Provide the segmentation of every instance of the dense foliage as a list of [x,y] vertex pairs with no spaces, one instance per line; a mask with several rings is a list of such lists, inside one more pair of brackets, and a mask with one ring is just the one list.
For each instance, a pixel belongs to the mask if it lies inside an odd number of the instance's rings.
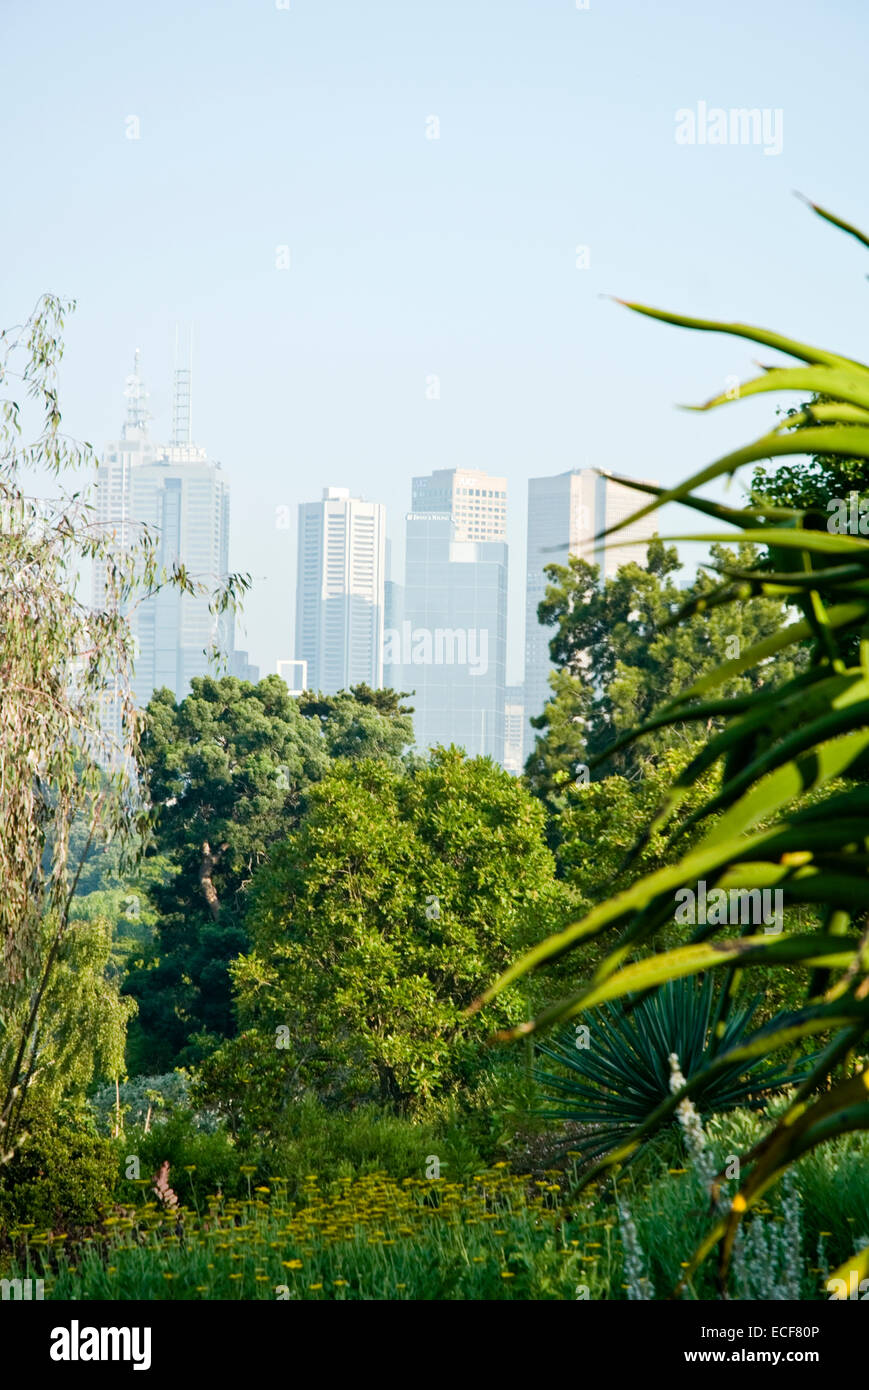
[[157,881],[149,894],[159,913],[152,945],[137,955],[124,988],[139,1003],[139,1015],[131,1035],[131,1064],[136,1071],[155,1072],[201,1059],[219,1040],[236,1032],[228,967],[250,944],[245,922],[246,894],[256,869],[265,862],[270,847],[298,824],[307,788],[326,774],[333,758],[375,756],[394,765],[413,736],[410,718],[394,691],[372,691],[363,685],[334,697],[291,698],[283,679],[270,675],[254,686],[231,677],[194,679],[191,694],[178,703],[167,689],[156,692],[148,706],[148,724],[142,739],[142,768],[155,810],[154,845],[171,870],[165,882]]
[[[555,882],[554,863],[542,840],[542,810],[515,780],[486,760],[468,760],[452,749],[412,772],[400,772],[379,761],[337,764],[330,775],[310,791],[298,831],[276,849],[253,883],[249,921],[254,949],[233,966],[245,1051],[253,1045],[247,1030],[255,1029],[261,1051],[274,1054],[269,1072],[284,1098],[307,1086],[335,1098],[374,1097],[401,1110],[459,1085],[469,1087],[484,1063],[481,1025],[463,1026],[462,1015],[493,969],[497,970],[540,923],[558,921],[568,913],[569,895]],[[519,993],[504,998],[499,1014],[504,1025],[527,1015]]]

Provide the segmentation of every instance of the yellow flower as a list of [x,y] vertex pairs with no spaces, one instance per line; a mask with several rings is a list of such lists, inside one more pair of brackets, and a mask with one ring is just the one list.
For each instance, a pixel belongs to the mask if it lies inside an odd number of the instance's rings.
[[510,1279],[516,1276],[512,1272],[508,1271],[501,1271],[501,1279]]
[[341,1279],[332,1280],[335,1287],[343,1287],[348,1286],[348,1281]]
[[163,1279],[170,1280],[174,1278],[173,1274],[168,1272],[164,1272]]
[[283,1266],[290,1269],[298,1269],[302,1268],[302,1261],[298,1259],[287,1261],[282,1261]]
[[322,1290],[324,1284],[320,1283],[316,1283],[308,1286],[310,1291],[315,1291]]

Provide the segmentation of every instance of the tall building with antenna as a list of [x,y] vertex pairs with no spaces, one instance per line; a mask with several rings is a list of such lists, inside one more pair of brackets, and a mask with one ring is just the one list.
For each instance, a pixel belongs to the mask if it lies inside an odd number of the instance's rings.
[[[95,494],[95,519],[101,534],[111,536],[121,551],[128,548],[132,540],[130,504],[131,474],[135,466],[152,462],[156,453],[148,432],[150,416],[147,407],[148,396],[140,372],[140,351],[136,348],[132,372],[125,379],[124,395],[126,402],[125,419],[118,439],[108,444],[98,464]],[[106,595],[106,576],[104,566],[95,567],[93,603],[96,608],[104,608]]]
[[[139,352],[125,386],[126,416],[120,439],[108,444],[97,473],[96,518],[103,532],[111,534],[122,552],[141,538],[144,527],[156,538],[158,567],[168,573],[182,563],[194,581],[201,581],[210,592],[228,576],[229,483],[220,465],[192,440],[192,349],[188,343],[187,366],[179,366],[177,347],[173,390],[171,444],[159,445],[150,438],[147,393],[140,373]],[[163,585],[157,592],[140,602],[130,614],[137,650],[134,679],[136,705],[144,708],[156,688],[168,687],[180,701],[189,691],[191,678],[215,671],[213,651],[216,646],[232,655],[235,637],[230,620],[222,619],[222,631],[210,611],[208,594],[183,593],[174,585]],[[103,607],[106,593],[105,573],[97,566],[94,575],[93,605]]]

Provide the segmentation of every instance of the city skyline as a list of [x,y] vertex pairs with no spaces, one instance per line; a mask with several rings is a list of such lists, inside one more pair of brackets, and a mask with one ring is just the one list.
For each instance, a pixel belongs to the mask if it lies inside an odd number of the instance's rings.
[[[287,608],[294,616],[290,659],[284,650],[270,665],[258,652],[236,646],[235,624],[223,634],[231,673],[250,680],[252,671],[275,671],[288,661],[305,666],[307,688],[322,688],[326,694],[361,681],[375,686],[384,684],[383,649],[397,679],[403,662],[389,655],[387,635],[403,616],[403,602],[404,582],[396,580],[391,557],[405,552],[407,522],[418,513],[449,514],[453,524],[452,542],[504,542],[505,575],[509,572],[507,534],[510,513],[506,479],[476,468],[438,468],[428,475],[412,475],[408,481],[413,511],[404,512],[393,537],[388,534],[385,503],[363,497],[351,498],[349,488],[325,484],[320,501],[298,503],[295,528],[289,508],[282,508],[278,525],[299,535],[295,581]],[[591,469],[574,468],[554,477],[529,478],[525,544],[525,592],[520,603],[507,604],[506,631],[523,650],[522,660],[503,681],[514,689],[525,687],[525,720],[542,708],[538,692],[546,692],[549,667],[546,630],[529,624],[545,589],[538,565],[532,569],[531,553],[543,543],[542,563],[564,562],[568,553],[586,552],[601,568],[601,579],[612,576],[619,565],[635,557],[631,544],[654,532],[657,524],[642,522],[622,533],[617,543],[590,545],[595,533],[621,520],[640,503],[637,494]],[[326,501],[340,514],[348,503],[359,503],[366,517],[377,516],[377,578],[368,575],[368,588],[380,594],[380,615],[366,639],[372,657],[325,674],[309,638],[300,642],[300,619],[305,609],[305,568],[315,562],[302,543],[304,519],[310,527]],[[170,444],[160,444],[151,435],[150,393],[141,371],[141,353],[135,349],[133,370],[125,379],[126,416],[118,439],[111,441],[99,452],[95,488],[98,522],[114,529],[122,546],[135,538],[132,523],[157,525],[154,497],[145,501],[141,482],[138,507],[131,507],[131,470],[146,463],[203,465],[222,469],[192,438],[192,363],[179,367],[177,328]],[[562,487],[564,480],[581,491],[557,504],[537,538],[533,498],[541,488]],[[236,567],[230,562],[229,473],[222,474],[227,513],[223,528],[222,567],[200,572],[221,579]],[[186,676],[180,668],[176,679],[137,676],[137,694],[165,683],[174,688],[207,669],[197,655]],[[317,562],[322,580],[326,560],[321,527]],[[98,574],[92,577],[93,602],[98,606],[102,596]],[[196,574],[202,554],[182,556]],[[351,559],[347,549],[341,561],[343,572]],[[154,655],[149,638],[145,660]],[[161,672],[168,674],[165,652]]]
[[[725,320],[752,321],[859,357],[861,340],[847,310],[862,263],[856,242],[827,258],[827,233],[792,197],[797,189],[855,222],[862,212],[841,130],[861,128],[867,47],[855,0],[840,0],[807,45],[795,44],[787,63],[770,63],[784,35],[813,32],[816,4],[735,0],[724,15],[680,0],[665,5],[528,5],[525,0],[443,0],[420,42],[413,7],[391,2],[244,6],[229,0],[207,10],[154,0],[146,26],[130,7],[53,7],[49,40],[31,5],[6,4],[0,74],[17,129],[6,150],[9,183],[29,217],[3,224],[0,289],[9,322],[19,322],[46,289],[76,298],[61,373],[66,429],[73,437],[101,442],[117,433],[117,397],[135,345],[152,386],[153,431],[169,440],[176,322],[195,325],[195,434],[235,480],[230,568],[253,575],[238,641],[266,671],[291,652],[292,620],[283,603],[296,571],[295,526],[281,528],[282,515],[332,482],[385,502],[401,575],[400,522],[412,505],[407,478],[446,466],[482,467],[508,480],[511,605],[524,600],[524,497],[528,479],[588,465],[675,481],[727,451],[738,436],[732,409],[700,416],[674,410],[754,374],[752,346],[709,334],[700,353],[693,335],[644,323],[608,300],[611,295]],[[680,144],[677,112],[758,107],[784,112],[782,153],[768,157],[763,145]],[[508,680],[520,679],[523,642],[508,632]],[[743,252],[749,212],[765,229],[756,256]],[[742,402],[746,430],[764,428],[763,401]],[[683,512],[661,515],[662,534],[691,529]],[[634,419],[645,422],[644,460],[637,464]],[[106,64],[89,34],[125,60]],[[44,178],[44,141],[52,147],[52,179]]]
[[[636,509],[636,493],[616,480],[586,468],[529,480],[526,535],[525,660],[522,681],[507,682],[507,632],[523,614],[509,611],[508,482],[481,469],[443,468],[410,479],[413,511],[405,514],[403,582],[394,580],[384,503],[351,496],[348,487],[325,485],[320,499],[298,505],[298,560],[295,589],[287,603],[296,613],[294,656],[279,658],[274,667],[295,694],[309,688],[330,695],[359,684],[413,690],[415,745],[420,752],[439,744],[458,743],[472,756],[488,755],[518,775],[534,743],[528,719],[540,713],[548,697],[549,632],[536,621],[537,608],[546,587],[543,566],[577,553],[599,565],[601,584],[628,560],[644,558],[631,545],[655,535],[656,523],[647,518],[627,528],[616,543],[604,547],[595,537]],[[125,384],[126,416],[118,439],[107,444],[99,462],[95,492],[97,521],[124,548],[134,543],[143,524],[157,536],[159,561],[165,568],[182,562],[195,578],[225,579],[229,571],[229,479],[192,437],[192,363],[175,368],[171,444],[160,444],[151,437],[148,398],[137,350]],[[137,703],[144,707],[154,690],[165,685],[183,700],[193,677],[219,670],[207,653],[217,637],[206,599],[165,590],[144,602],[134,620],[138,651],[134,684]],[[230,675],[256,683],[261,670],[237,644],[232,620],[220,635]],[[99,608],[105,595],[99,568],[92,575],[93,604]]]

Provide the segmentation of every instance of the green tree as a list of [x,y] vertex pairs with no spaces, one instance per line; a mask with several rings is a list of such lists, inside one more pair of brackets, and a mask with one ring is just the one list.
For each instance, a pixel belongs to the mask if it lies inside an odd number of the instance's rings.
[[396,763],[413,740],[412,708],[401,703],[406,696],[391,689],[375,690],[363,683],[332,697],[306,692],[299,699],[299,710],[305,717],[317,719],[330,758],[353,757],[376,757]]
[[125,990],[139,1001],[140,1012],[131,1031],[130,1064],[133,1071],[159,1072],[199,1061],[218,1040],[236,1031],[228,966],[249,944],[244,921],[247,889],[271,846],[298,824],[308,788],[326,774],[335,756],[374,757],[398,764],[402,749],[412,741],[412,725],[399,695],[362,686],[329,697],[307,693],[299,701],[290,696],[285,682],[274,674],[253,685],[230,677],[193,679],[191,693],[178,703],[169,690],[156,691],[148,707],[148,725],[141,742],[141,765],[155,813],[154,842],[174,872],[151,890],[159,915],[155,943],[132,960]]
[[[219,1103],[239,1102],[220,1082],[239,1074],[234,1055],[239,1051],[268,1087],[271,1114],[307,1086],[332,1099],[374,1098],[403,1111],[459,1086],[469,1087],[484,1066],[483,1030],[463,1024],[462,1015],[490,971],[543,921],[555,922],[568,911],[569,894],[555,882],[553,861],[542,841],[542,809],[515,780],[487,760],[471,760],[454,749],[438,751],[427,765],[407,773],[375,761],[340,764],[311,792],[299,830],[275,850],[254,881],[249,921],[254,949],[233,966],[243,1034],[211,1059]],[[515,992],[503,998],[498,1020],[505,1025],[526,1016],[526,1001]],[[253,1063],[259,1051],[264,1068]]]
[[[780,630],[785,614],[784,602],[762,596],[736,610],[709,602],[719,581],[702,568],[688,590],[679,588],[673,577],[680,567],[676,550],[656,539],[649,543],[647,566],[629,562],[600,587],[598,567],[571,555],[567,566],[548,566],[552,581],[539,608],[540,621],[555,628],[549,648],[557,669],[550,678],[552,698],[534,724],[542,731],[525,766],[528,784],[556,810],[563,808],[566,789],[597,758],[596,776],[616,773],[632,780],[649,775],[649,765],[669,747],[688,748],[697,735],[688,725],[668,725],[650,734],[643,744],[610,750],[621,732],[646,722],[697,675],[726,659],[736,659],[755,642]],[[789,677],[799,656],[776,657],[753,671],[735,671],[725,688],[728,695],[748,695]],[[735,552],[716,544],[711,551],[713,565],[752,563],[753,548],[741,544]],[[676,624],[676,615],[689,606],[690,617]],[[717,726],[714,716],[709,716],[708,731]]]

